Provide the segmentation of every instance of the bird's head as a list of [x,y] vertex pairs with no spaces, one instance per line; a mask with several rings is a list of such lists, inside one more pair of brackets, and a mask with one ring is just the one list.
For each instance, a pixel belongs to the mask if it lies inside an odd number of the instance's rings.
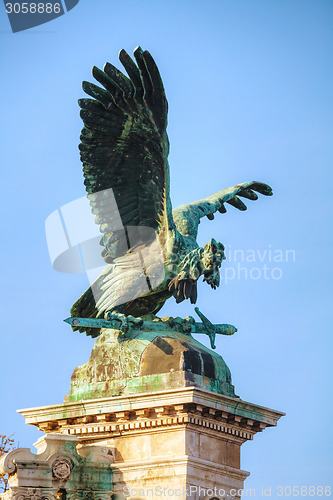
[[221,267],[222,261],[226,259],[224,251],[225,249],[224,245],[212,238],[204,247],[202,258],[202,264],[203,268],[204,280],[214,289],[219,286],[220,278],[219,268]]

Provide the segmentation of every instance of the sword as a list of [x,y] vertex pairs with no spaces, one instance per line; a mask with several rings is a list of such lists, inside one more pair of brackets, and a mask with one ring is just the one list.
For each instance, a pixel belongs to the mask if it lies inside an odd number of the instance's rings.
[[90,318],[72,317],[67,318],[63,321],[74,327],[84,327],[100,329],[103,328],[116,329],[120,326],[121,322],[114,319],[112,320],[108,320],[97,318]]
[[[200,311],[196,306],[195,311],[203,322],[196,322],[191,318],[182,320],[182,325],[179,324],[172,319],[175,325],[186,327],[181,329],[183,329],[189,333],[205,334],[209,336],[212,349],[216,349],[215,342],[216,334],[228,335],[232,335],[238,330],[233,325],[227,324],[212,324]],[[81,327],[101,329],[101,328],[114,329],[121,329],[122,323],[120,319],[107,320],[99,318],[89,318],[71,317],[64,320],[67,323],[74,327]],[[142,324],[132,325],[139,329],[143,328],[147,331],[165,331],[168,323],[164,321],[143,320]]]
[[210,341],[212,349],[216,348],[215,342],[216,334],[228,335],[232,335],[238,331],[236,327],[232,325],[228,324],[212,324],[200,311],[198,307],[193,308],[202,321],[202,323],[195,322],[194,326],[196,330],[196,333],[203,333],[209,336]]

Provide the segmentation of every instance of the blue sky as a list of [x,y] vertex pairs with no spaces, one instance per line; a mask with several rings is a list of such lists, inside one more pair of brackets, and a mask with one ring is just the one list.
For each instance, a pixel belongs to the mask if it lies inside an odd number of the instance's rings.
[[[71,372],[88,360],[94,340],[73,332],[62,320],[68,316],[71,305],[89,284],[84,274],[60,274],[51,268],[43,224],[50,213],[84,194],[78,147],[81,126],[76,99],[83,96],[81,80],[91,80],[91,66],[102,66],[107,61],[119,66],[117,54],[122,47],[131,53],[137,44],[150,51],[160,67],[169,103],[169,125],[172,206],[199,199],[223,188],[253,179],[271,184],[275,196],[249,203],[245,214],[234,209],[200,225],[199,244],[204,244],[212,237],[223,242],[229,255],[221,276],[236,274],[234,279],[224,280],[217,292],[200,283],[198,306],[212,322],[231,323],[239,327],[236,336],[217,338],[217,349],[231,369],[237,393],[245,400],[288,413],[276,427],[258,435],[242,447],[242,468],[251,472],[245,488],[255,488],[259,497],[262,486],[284,486],[332,484],[332,391],[331,266],[332,236],[330,212],[332,208],[332,32],[333,3],[325,0],[181,0],[175,1],[125,0],[121,2],[83,0],[67,14],[43,26],[12,35],[3,4],[0,9],[2,124],[1,135],[2,211],[1,390],[0,433],[14,434],[20,446],[29,447],[42,434],[24,423],[16,409],[59,403],[69,391]],[[171,299],[161,312],[165,315],[193,315],[193,306],[187,303],[177,306]],[[256,262],[243,262],[236,250],[256,252]],[[275,262],[269,255],[286,255],[287,249],[294,252],[288,262]],[[262,266],[269,266],[265,279]]]

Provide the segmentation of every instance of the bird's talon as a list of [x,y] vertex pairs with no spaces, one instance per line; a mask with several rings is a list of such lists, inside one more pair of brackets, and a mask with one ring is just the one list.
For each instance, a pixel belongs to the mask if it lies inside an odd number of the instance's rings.
[[136,328],[140,329],[143,324],[143,320],[141,317],[137,318],[131,315],[127,316],[123,314],[116,311],[107,311],[104,318],[111,322],[114,328],[121,330],[125,334],[132,330],[132,329]]

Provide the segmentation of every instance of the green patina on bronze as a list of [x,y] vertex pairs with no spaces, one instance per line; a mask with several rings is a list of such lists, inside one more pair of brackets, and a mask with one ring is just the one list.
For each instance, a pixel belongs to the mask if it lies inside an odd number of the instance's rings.
[[[201,276],[214,289],[219,286],[220,278],[219,269],[225,257],[224,246],[213,238],[202,249],[197,242],[198,227],[202,216],[213,220],[215,212],[226,213],[225,204],[244,211],[247,207],[239,197],[251,200],[258,199],[256,191],[264,195],[272,195],[272,190],[268,185],[253,181],[247,182],[225,189],[203,199],[172,209],[170,194],[169,167],[168,163],[169,143],[166,131],[168,105],[160,73],[150,53],[138,47],[134,50],[135,63],[124,50],[120,51],[119,58],[128,75],[126,76],[108,62],[104,65],[104,72],[94,66],[92,74],[103,87],[83,81],[83,89],[91,98],[79,99],[84,127],[82,131],[80,149],[88,199],[103,234],[100,244],[104,247],[102,255],[108,265],[95,282],[73,305],[71,315],[75,317],[112,319],[118,317],[125,325],[128,317],[143,317],[156,314],[170,297],[174,296],[178,303],[188,298],[194,304],[197,299],[197,281]],[[95,336],[96,330],[73,325],[73,328]],[[139,270],[144,271],[145,279],[141,281]]]
[[231,374],[222,357],[199,343],[190,335],[175,331],[139,331],[132,334],[130,339],[119,330],[103,329],[93,348],[90,359],[85,365],[76,368],[72,376],[71,390],[68,399],[70,401],[101,398],[106,395],[113,396],[146,392],[191,386],[202,387],[217,393],[235,397],[234,388],[231,383]]
[[127,318],[126,323],[119,320],[119,316],[111,320],[107,320],[95,318],[79,318],[73,317],[65,319],[64,321],[75,327],[83,327],[97,330],[96,336],[98,336],[103,328],[119,329],[128,337],[132,337],[132,334],[138,335],[139,330],[146,331],[157,331],[175,330],[184,333],[206,334],[209,338],[212,349],[216,349],[215,342],[216,334],[227,335],[233,335],[237,330],[233,325],[227,324],[212,324],[200,311],[196,306],[195,311],[202,320],[202,322],[196,322],[190,315],[186,318],[175,317],[155,318],[153,320],[132,318]]
[[[100,495],[107,492],[111,491],[113,486],[112,477],[113,479],[113,472],[109,462],[101,463],[95,463],[93,454],[90,456],[84,457],[78,454],[77,449],[77,442],[72,442],[68,441],[61,448],[62,453],[69,458],[74,458],[70,477],[66,482],[66,489],[75,491],[76,492],[75,496],[76,500],[82,500],[88,497],[93,497],[93,491],[98,491]],[[45,470],[45,475],[49,475],[49,471]]]
[[[80,150],[87,194],[96,223],[100,226],[102,254],[107,265],[98,278],[72,306],[71,315],[77,322],[71,322],[73,329],[98,338],[89,362],[74,371],[69,399],[73,401],[80,399],[169,388],[178,384],[198,385],[223,394],[234,396],[230,373],[222,358],[194,340],[188,332],[180,330],[175,322],[173,330],[165,324],[165,328],[147,331],[144,326],[154,320],[165,302],[173,296],[178,304],[188,298],[194,304],[197,300],[197,281],[201,277],[214,289],[220,285],[219,269],[225,257],[224,246],[213,238],[202,248],[197,243],[198,228],[201,218],[214,219],[214,212],[225,213],[228,205],[243,211],[247,208],[241,199],[258,200],[257,192],[270,197],[272,190],[268,185],[254,181],[238,184],[197,201],[183,205],[173,210],[171,205],[168,157],[169,143],[166,131],[168,106],[160,73],[150,53],[137,47],[134,52],[135,63],[123,49],[118,56],[128,76],[107,62],[103,72],[94,66],[92,74],[102,87],[83,81],[83,89],[91,97],[79,100],[84,127],[81,136]],[[120,322],[116,329],[100,330],[84,322],[88,318]],[[202,319],[213,348],[217,330],[204,316]]]

